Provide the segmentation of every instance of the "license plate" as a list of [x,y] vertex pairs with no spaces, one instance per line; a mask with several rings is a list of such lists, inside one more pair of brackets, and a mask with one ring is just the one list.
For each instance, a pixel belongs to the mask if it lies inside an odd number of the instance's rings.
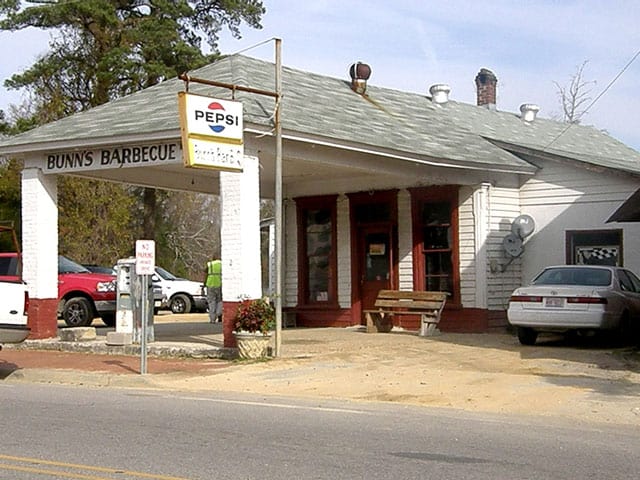
[[564,306],[564,298],[551,297],[549,298],[545,298],[545,306],[548,307],[560,307],[560,308]]
[[155,300],[154,303],[154,307],[160,307],[161,305],[161,301],[159,300]]

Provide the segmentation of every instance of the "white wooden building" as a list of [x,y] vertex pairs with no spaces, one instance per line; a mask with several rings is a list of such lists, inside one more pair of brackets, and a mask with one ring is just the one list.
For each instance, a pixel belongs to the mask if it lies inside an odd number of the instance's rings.
[[[478,332],[506,326],[505,311],[510,293],[546,265],[587,262],[617,263],[640,273],[640,225],[632,223],[607,223],[607,219],[640,185],[640,154],[593,127],[565,124],[537,117],[536,105],[524,104],[518,113],[500,112],[496,105],[497,77],[484,68],[477,74],[478,100],[475,106],[451,100],[447,85],[438,84],[421,94],[374,87],[353,67],[356,78],[333,78],[284,67],[283,72],[282,126],[283,130],[284,257],[283,310],[299,326],[344,326],[362,324],[362,310],[371,305],[380,288],[448,291],[449,297],[440,327],[445,331]],[[52,303],[56,297],[55,258],[57,251],[57,175],[74,175],[160,188],[219,194],[223,200],[222,236],[223,294],[228,319],[240,295],[258,295],[263,290],[257,265],[259,236],[258,199],[274,197],[274,166],[273,99],[245,92],[235,92],[235,99],[243,102],[245,158],[243,174],[189,169],[183,167],[176,94],[186,88],[182,81],[174,78],[148,89],[0,142],[0,153],[25,158],[23,181],[23,227],[24,273],[32,292],[32,329],[35,336],[53,336]],[[275,66],[246,56],[232,56],[193,72],[190,76],[273,91]],[[221,99],[232,98],[229,90],[191,83],[189,91]],[[512,223],[524,214],[536,223],[529,236],[513,237]],[[164,158],[135,162],[127,151],[144,151],[171,152]],[[416,330],[418,319],[402,317],[397,325]],[[91,152],[95,161],[86,162],[86,152]]]

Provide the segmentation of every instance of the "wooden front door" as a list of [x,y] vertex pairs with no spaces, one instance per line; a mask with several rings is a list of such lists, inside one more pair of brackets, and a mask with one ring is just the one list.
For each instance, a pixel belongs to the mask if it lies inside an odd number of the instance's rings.
[[392,288],[393,280],[393,252],[392,229],[386,226],[384,227],[363,227],[358,230],[358,245],[359,271],[361,308],[364,310],[373,308],[379,290]]

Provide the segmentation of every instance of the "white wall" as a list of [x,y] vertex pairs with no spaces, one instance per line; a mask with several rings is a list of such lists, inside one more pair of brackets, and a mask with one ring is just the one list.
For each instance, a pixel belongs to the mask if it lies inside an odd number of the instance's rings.
[[40,168],[32,166],[34,162],[26,162],[22,175],[22,242],[23,266],[23,277],[28,286],[29,294],[32,298],[43,299],[58,299],[57,271],[58,241],[57,179],[57,175],[44,175]]
[[636,190],[640,187],[640,180],[627,175],[614,174],[603,171],[599,172],[568,164],[550,161],[540,164],[542,168],[535,178],[527,180],[522,186],[520,196],[522,213],[531,215],[536,222],[536,230],[526,244],[523,259],[523,282],[527,282],[545,266],[553,264],[565,264],[565,234],[566,230],[615,229],[624,228],[623,239],[623,265],[640,274],[640,224],[628,223],[605,223],[608,217]]
[[242,173],[232,172],[220,172],[221,210],[221,252],[223,283],[222,282],[223,297],[225,301],[238,301],[244,297],[251,298],[260,298],[262,294],[262,283],[260,249],[260,226],[259,217],[260,213],[259,188],[259,163],[257,157],[245,156],[243,160],[243,169]]
[[400,190],[398,194],[397,202],[398,206],[398,245],[399,267],[399,289],[412,291],[414,287],[413,278],[413,235],[412,228],[411,199],[408,190]]
[[282,305],[286,307],[293,307],[297,305],[298,285],[298,249],[297,220],[296,203],[292,200],[284,200],[284,232],[283,259],[284,263],[283,298]]
[[[516,217],[521,214],[520,209],[519,189],[515,186],[495,186],[490,188],[489,202],[490,206],[490,217],[489,233],[487,241],[487,257],[489,266],[493,265],[494,269],[489,268],[487,272],[487,306],[489,310],[502,310],[507,308],[509,296],[513,290],[521,285],[521,259],[517,258],[510,262],[510,258],[505,254],[502,243],[505,236],[511,233],[511,224]],[[528,247],[525,245],[525,256]]]
[[338,302],[341,308],[350,308],[351,304],[351,245],[349,213],[349,203],[348,198],[344,195],[340,195],[337,200],[337,262],[338,276],[337,280],[338,296]]

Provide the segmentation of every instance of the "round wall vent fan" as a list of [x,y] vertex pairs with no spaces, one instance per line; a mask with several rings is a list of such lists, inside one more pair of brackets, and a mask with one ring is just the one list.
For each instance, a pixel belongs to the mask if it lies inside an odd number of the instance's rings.
[[523,244],[522,239],[517,235],[512,233],[505,236],[502,243],[504,249],[507,255],[511,257],[519,257],[523,252]]
[[515,218],[511,225],[511,232],[516,235],[521,239],[525,238],[532,234],[535,229],[535,223],[533,218],[528,215],[524,214]]

